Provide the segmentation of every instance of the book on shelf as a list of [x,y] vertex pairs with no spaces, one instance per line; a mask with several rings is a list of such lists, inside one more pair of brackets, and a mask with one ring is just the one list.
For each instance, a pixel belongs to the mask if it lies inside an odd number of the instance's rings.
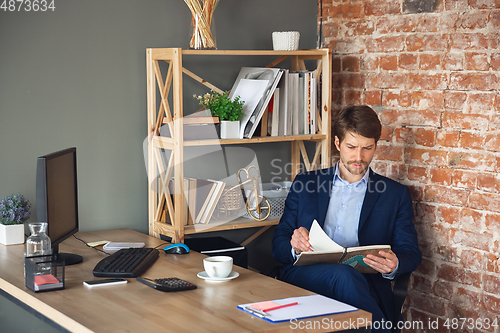
[[[215,119],[210,116],[203,120],[189,120],[183,124],[183,140],[200,140],[219,139],[219,134],[220,130],[218,126],[219,122],[210,122]],[[170,129],[168,125],[162,125],[160,129],[160,136],[167,137],[173,137],[171,133]]]
[[308,111],[309,109],[310,129],[310,134],[316,134],[316,130],[317,126],[316,123],[317,95],[316,74],[316,70],[309,72],[309,87],[308,91],[309,95],[309,106]]
[[[191,225],[201,223],[208,223],[222,194],[225,187],[225,183],[221,181],[200,179],[198,178],[184,177],[183,182],[183,199],[185,200],[184,213],[187,218],[185,225]],[[160,220],[173,225],[169,215],[167,205],[164,205]],[[174,183],[174,178],[172,178],[169,183],[170,197],[175,210],[175,203],[174,196],[175,192]]]
[[[289,82],[288,105],[288,111],[286,116],[284,120],[285,124],[284,135],[291,135],[298,134],[298,123],[294,125],[294,122],[300,120],[298,119],[299,109],[299,93],[300,95],[299,86],[299,73],[295,72],[291,72],[289,75]],[[297,133],[294,133],[294,126],[297,130]]]
[[362,273],[378,273],[378,272],[363,262],[363,258],[368,254],[372,254],[377,255],[380,250],[386,251],[391,249],[391,245],[378,245],[351,247],[343,247],[332,240],[323,230],[316,220],[314,220],[309,233],[309,241],[313,250],[312,252],[302,252],[293,264],[297,266],[302,265],[307,265],[325,263],[331,263],[346,264],[356,269]]
[[222,181],[210,180],[206,180],[214,183],[209,194],[205,201],[204,208],[200,211],[199,216],[198,215],[195,223],[205,224],[209,223],[213,213],[221,197],[226,184]]
[[243,67],[237,77],[234,83],[229,96],[232,99],[240,95],[240,100],[244,101],[243,110],[244,115],[240,122],[240,139],[252,137],[259,123],[273,93],[283,73],[283,69],[275,68]]
[[301,127],[303,127],[301,120],[301,106],[303,103],[303,94],[299,92],[301,92],[303,88],[302,86],[303,82],[302,78],[300,76],[296,77],[294,72],[293,90],[294,88],[294,108],[292,112],[291,129],[291,135],[297,135],[301,133]]
[[[189,115],[185,116],[181,118],[184,128],[184,135],[185,139],[193,139],[214,138],[215,129],[214,125],[220,124],[219,116],[213,116],[206,113],[206,110],[201,110]],[[162,126],[160,135],[165,136],[171,136],[168,126]],[[163,119],[163,125],[168,124],[167,118],[165,116]]]
[[[203,109],[190,114],[185,116],[181,118],[183,122],[183,124],[216,124],[220,123],[219,117],[217,116],[213,116],[209,114],[207,114],[207,110]],[[167,117],[164,117],[162,122],[163,124],[167,124],[168,122]]]
[[220,122],[219,117],[217,116],[213,116],[204,114],[204,112],[196,112],[196,113],[186,116],[182,118],[183,122],[184,125],[201,124],[219,124]]
[[283,121],[287,118],[289,111],[289,70],[284,68],[281,80],[278,84],[277,89],[279,89],[278,109],[279,111],[277,117],[278,134],[277,135],[281,136],[285,136],[285,121]]
[[281,94],[281,88],[276,88],[274,94],[272,102],[273,102],[272,109],[273,111],[271,119],[271,126],[270,135],[273,136],[278,136],[279,130],[279,120],[280,114],[281,108],[280,110]]
[[200,179],[196,179],[196,190],[195,188],[197,198],[196,202],[195,217],[196,215],[195,224],[200,223],[202,219],[203,215],[209,204],[210,200],[214,193],[216,185],[214,182],[207,180]]
[[[221,196],[225,187],[225,183],[221,181],[200,179],[201,178],[185,177],[183,183],[184,198],[186,203],[185,208],[185,214],[187,214],[187,224],[190,225],[201,223],[208,223]],[[172,179],[169,187],[172,194],[174,193],[173,186],[174,180]],[[169,216],[167,212],[166,216],[167,222],[170,222]]]
[[270,114],[272,117],[272,107],[273,99],[274,95],[273,95],[261,119],[260,134],[260,136],[266,136],[271,133],[270,132]]
[[266,136],[271,135],[272,126],[272,122],[274,103],[275,94],[273,94],[265,111],[261,120],[261,132],[260,136]]
[[297,127],[297,134],[305,134],[304,117],[304,99],[305,101],[304,92],[304,73],[299,73],[299,82],[297,96],[298,94],[298,110],[296,111],[297,117],[296,115]]
[[303,72],[305,73],[300,73],[302,74],[304,79],[303,86],[302,95],[303,95],[302,99],[303,99],[302,109],[303,119],[302,119],[304,126],[304,134],[310,134],[310,80],[309,73],[307,72]]

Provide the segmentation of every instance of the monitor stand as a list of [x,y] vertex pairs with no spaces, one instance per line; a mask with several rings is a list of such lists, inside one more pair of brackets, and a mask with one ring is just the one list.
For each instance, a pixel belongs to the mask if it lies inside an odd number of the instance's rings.
[[60,262],[63,260],[64,260],[66,266],[77,264],[83,262],[83,257],[79,255],[75,254],[67,253],[57,253],[57,261]]
[[63,259],[66,267],[67,266],[77,264],[83,262],[83,257],[80,255],[69,253],[60,253],[59,250],[59,245],[57,245],[52,248],[53,255],[54,253],[57,257],[57,261],[61,263]]

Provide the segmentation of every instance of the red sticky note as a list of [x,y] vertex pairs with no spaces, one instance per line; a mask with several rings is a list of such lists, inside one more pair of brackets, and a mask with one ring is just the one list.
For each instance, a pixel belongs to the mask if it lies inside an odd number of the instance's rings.
[[249,305],[252,307],[259,310],[265,311],[272,308],[279,306],[280,305],[276,303],[271,301],[264,301],[266,302],[261,302]]
[[48,274],[44,275],[38,275],[34,276],[34,284],[38,286],[47,284],[60,283],[60,282],[56,277],[51,274]]

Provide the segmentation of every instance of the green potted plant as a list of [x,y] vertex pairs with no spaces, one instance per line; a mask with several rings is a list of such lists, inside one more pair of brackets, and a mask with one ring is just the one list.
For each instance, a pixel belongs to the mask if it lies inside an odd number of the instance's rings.
[[194,95],[193,97],[199,100],[199,104],[209,111],[214,116],[218,116],[221,124],[220,135],[222,139],[239,138],[240,125],[240,121],[244,115],[242,111],[244,103],[244,101],[241,101],[239,96],[238,96],[232,100],[229,97],[229,93],[228,91],[221,93],[213,91],[202,96],[200,95]]
[[31,203],[19,192],[16,194],[12,194],[3,198],[0,202],[0,244],[7,245],[21,244],[24,243],[24,222],[26,222],[30,215]]

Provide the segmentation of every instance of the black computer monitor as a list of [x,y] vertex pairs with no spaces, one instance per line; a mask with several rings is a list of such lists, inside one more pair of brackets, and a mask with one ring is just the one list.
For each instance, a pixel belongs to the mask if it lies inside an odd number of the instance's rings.
[[83,261],[83,257],[77,254],[59,253],[59,244],[74,234],[79,231],[78,208],[77,179],[77,171],[76,148],[73,147],[46,155],[38,158],[37,162],[36,185],[36,196],[37,216],[38,222],[48,222],[48,235],[51,240],[53,254],[57,254],[58,260],[64,259],[66,265],[70,265],[79,263]]

